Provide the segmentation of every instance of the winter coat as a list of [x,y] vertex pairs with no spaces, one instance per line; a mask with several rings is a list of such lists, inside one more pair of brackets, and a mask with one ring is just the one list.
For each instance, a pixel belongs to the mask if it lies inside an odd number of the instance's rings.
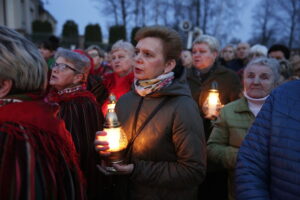
[[[202,122],[198,111],[197,106],[191,97],[190,91],[186,82],[185,75],[182,73],[180,77],[173,80],[172,84],[158,91],[144,97],[143,103],[137,119],[137,130],[155,107],[167,97],[169,100],[154,116],[145,127],[133,143],[132,150],[131,159],[134,164],[134,170],[130,176],[130,199],[153,200],[163,199],[166,200],[190,200],[197,199],[197,186],[201,183],[205,176],[206,160],[206,147]],[[122,96],[118,102],[116,107],[119,119],[128,138],[132,140],[132,131],[134,119],[138,104],[142,97],[133,91]]]
[[244,200],[252,199],[293,200],[299,199],[300,195],[300,113],[300,80],[289,82],[279,87],[273,91],[265,103],[248,133],[239,151],[236,169],[236,195],[237,199]]
[[[188,82],[194,99],[198,104],[199,109],[202,116],[205,116],[202,112],[202,106],[208,95],[209,91],[211,88],[212,82],[217,82],[220,95],[220,102],[224,105],[239,98],[240,88],[241,90],[241,84],[239,78],[235,72],[231,70],[224,67],[217,62],[216,61],[207,74],[199,74],[199,71],[194,67],[188,70],[187,77]],[[199,189],[199,199],[216,199],[221,200],[227,198],[227,171],[221,166],[215,164],[208,160],[207,175],[204,181],[201,185]],[[208,139],[212,129],[212,124],[210,119],[203,118],[206,139]]]
[[200,108],[201,108],[208,95],[211,86],[214,81],[218,83],[218,88],[220,95],[220,102],[224,105],[239,98],[239,96],[241,89],[241,84],[238,76],[233,71],[215,63],[211,69],[205,80],[199,76],[197,76],[197,70],[194,68],[189,69],[187,74],[187,78],[194,100],[198,103]]
[[217,120],[210,136],[208,142],[207,150],[209,159],[221,165],[229,171],[228,174],[229,199],[231,200],[234,199],[234,170],[236,163],[237,155],[238,151],[247,132],[253,122],[255,118],[253,114],[249,109],[247,100],[244,97],[242,98],[230,103],[223,107]]
[[[212,85],[212,82],[217,82],[220,95],[220,102],[224,105],[239,98],[241,88],[241,84],[239,78],[235,72],[220,65],[216,62],[212,67],[208,73],[204,74],[196,75],[200,73],[196,68],[192,68],[187,71],[187,78],[192,94],[193,98],[198,104],[201,115],[204,116],[202,112],[202,106],[208,95]],[[207,140],[209,136],[212,128],[211,123],[209,119],[204,118],[204,127]]]
[[62,94],[58,94],[55,90],[48,94],[48,101],[52,103],[58,103],[60,107],[59,113],[58,114],[59,118],[64,120],[66,125],[66,129],[70,132],[74,142],[77,151],[79,155],[80,166],[82,170],[87,181],[87,195],[88,199],[99,199],[102,195],[102,190],[104,190],[103,181],[102,175],[97,168],[97,162],[100,163],[99,158],[97,154],[94,149],[94,141],[96,132],[102,129],[104,119],[97,104],[95,96],[90,92],[84,89],[68,92]]
[[2,99],[0,99],[0,200],[14,199],[31,200],[40,199],[44,200],[61,199],[66,199],[81,200],[85,199],[84,178],[80,170],[75,147],[70,134],[65,127],[65,123],[55,117],[58,111],[58,107],[44,103],[41,98],[31,99],[29,95],[15,95],[14,99],[19,101],[7,104],[3,104]]

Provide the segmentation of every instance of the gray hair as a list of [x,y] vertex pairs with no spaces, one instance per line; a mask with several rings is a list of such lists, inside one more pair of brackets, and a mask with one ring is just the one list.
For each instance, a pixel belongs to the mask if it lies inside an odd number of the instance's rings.
[[105,51],[102,49],[97,45],[91,45],[84,51],[87,52],[92,50],[96,50],[98,53],[99,57],[103,57],[104,59],[105,55]]
[[258,44],[255,45],[250,48],[250,49],[249,53],[252,54],[258,53],[262,55],[263,56],[267,56],[268,50],[266,46]]
[[133,57],[135,52],[135,49],[133,45],[129,42],[124,41],[122,40],[118,40],[118,41],[114,43],[112,47],[111,52],[122,49],[123,50],[127,51],[130,55],[131,56]]
[[217,52],[217,53],[219,52],[219,48],[220,48],[219,42],[215,37],[207,35],[203,35],[201,36],[194,41],[192,46],[196,45],[194,44],[199,44],[203,43],[207,44],[212,52]]
[[251,66],[256,65],[260,65],[268,67],[272,70],[274,76],[274,80],[275,84],[277,84],[279,80],[280,76],[279,69],[280,71],[280,66],[279,62],[275,59],[266,57],[258,57],[260,58],[256,58],[250,61],[250,63],[248,63],[245,69]]
[[81,53],[74,52],[70,50],[62,48],[59,48],[55,55],[55,59],[58,59],[56,58],[61,57],[65,59],[69,62],[72,63],[77,70],[83,73],[87,73],[89,71],[90,67],[90,61],[88,57],[80,54]]
[[13,85],[10,94],[26,92],[35,91],[40,91],[45,89],[47,77],[47,72],[48,68],[46,63],[36,46],[20,34],[4,26],[0,26],[0,79],[8,79],[13,81]]

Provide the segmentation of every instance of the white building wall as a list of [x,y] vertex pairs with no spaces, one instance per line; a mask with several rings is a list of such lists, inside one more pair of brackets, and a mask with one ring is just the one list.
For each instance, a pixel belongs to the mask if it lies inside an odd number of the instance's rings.
[[[39,14],[39,10],[40,0],[0,0],[0,25],[4,25],[8,27],[25,33],[30,34],[32,33],[32,22],[40,17]],[[55,29],[56,22],[52,20],[51,19],[50,23],[53,24],[53,28]]]
[[4,7],[6,2],[3,2],[6,0],[0,0],[0,25],[5,25],[6,21],[5,23],[5,14]]

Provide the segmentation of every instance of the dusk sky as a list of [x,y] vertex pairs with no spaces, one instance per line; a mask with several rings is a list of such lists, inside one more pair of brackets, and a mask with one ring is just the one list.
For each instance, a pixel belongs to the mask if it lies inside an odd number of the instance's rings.
[[[95,0],[45,0],[45,6],[44,4],[45,9],[49,11],[55,18],[58,21],[57,26],[56,35],[60,35],[62,31],[62,27],[66,20],[73,19],[79,26],[79,33],[84,35],[84,30],[86,25],[90,23],[99,23],[102,29],[103,34],[106,39],[108,32],[109,26],[114,25],[109,23],[108,18],[101,14],[100,3]],[[239,16],[242,23],[242,27],[238,30],[241,30],[234,35],[243,40],[248,40],[251,34],[252,18],[251,10],[252,10],[257,0],[247,1],[244,0],[245,4],[245,8],[241,15]]]

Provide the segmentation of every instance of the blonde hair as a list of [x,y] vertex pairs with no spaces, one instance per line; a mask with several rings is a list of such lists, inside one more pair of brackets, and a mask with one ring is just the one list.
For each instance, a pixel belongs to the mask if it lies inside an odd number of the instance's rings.
[[208,46],[212,52],[217,52],[218,54],[220,47],[219,42],[215,37],[207,35],[203,35],[201,36],[197,39],[194,41],[192,46],[194,46],[196,44],[200,44],[204,43],[208,45]]

